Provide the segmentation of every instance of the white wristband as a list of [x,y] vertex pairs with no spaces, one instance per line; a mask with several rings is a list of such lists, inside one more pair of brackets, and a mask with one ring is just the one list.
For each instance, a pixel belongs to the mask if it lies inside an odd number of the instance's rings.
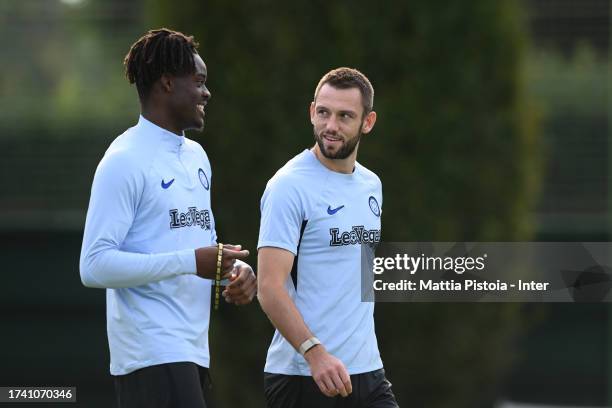
[[304,341],[300,346],[298,350],[299,352],[302,356],[309,350],[313,347],[317,345],[322,344],[321,343],[318,338],[317,338],[313,336]]

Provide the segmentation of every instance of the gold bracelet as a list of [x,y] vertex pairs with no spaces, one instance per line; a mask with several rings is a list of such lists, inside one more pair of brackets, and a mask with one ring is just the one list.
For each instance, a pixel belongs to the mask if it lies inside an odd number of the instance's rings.
[[214,310],[218,310],[219,304],[220,289],[221,273],[222,262],[223,248],[223,243],[218,243],[217,262],[216,266],[215,285],[215,293]]

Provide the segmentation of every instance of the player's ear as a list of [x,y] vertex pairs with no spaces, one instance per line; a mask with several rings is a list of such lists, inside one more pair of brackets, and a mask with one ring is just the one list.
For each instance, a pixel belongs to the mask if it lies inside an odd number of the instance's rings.
[[309,111],[311,124],[313,124],[314,126],[315,110],[315,103],[316,102],[312,101],[309,107]]
[[173,76],[168,74],[162,74],[159,81],[160,81],[161,88],[164,92],[168,93],[172,91],[173,85]]
[[372,129],[373,128],[377,118],[376,112],[374,111],[370,111],[365,117],[363,122],[362,133],[365,134],[369,133]]

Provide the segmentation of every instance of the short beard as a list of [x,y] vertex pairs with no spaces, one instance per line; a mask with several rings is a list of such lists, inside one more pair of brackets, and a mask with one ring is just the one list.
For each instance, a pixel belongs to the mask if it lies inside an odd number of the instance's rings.
[[325,146],[323,142],[323,137],[316,134],[315,130],[313,129],[314,138],[323,156],[328,159],[336,160],[340,160],[348,158],[354,151],[359,143],[362,136],[362,127],[361,125],[358,131],[358,135],[354,138],[344,143],[342,147],[334,154],[329,153],[325,150]]

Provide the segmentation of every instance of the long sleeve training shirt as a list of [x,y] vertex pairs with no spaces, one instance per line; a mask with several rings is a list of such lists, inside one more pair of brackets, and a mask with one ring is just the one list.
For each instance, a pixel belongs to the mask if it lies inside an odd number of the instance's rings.
[[114,375],[122,375],[147,366],[178,361],[190,361],[205,367],[209,366],[208,334],[211,294],[211,281],[196,276],[195,249],[216,244],[215,225],[210,203],[211,169],[207,155],[198,143],[160,128],[141,116],[137,125],[120,135],[108,148],[95,173],[87,216],[80,261],[81,280],[87,287],[106,288],[107,325],[111,359],[110,372]]

